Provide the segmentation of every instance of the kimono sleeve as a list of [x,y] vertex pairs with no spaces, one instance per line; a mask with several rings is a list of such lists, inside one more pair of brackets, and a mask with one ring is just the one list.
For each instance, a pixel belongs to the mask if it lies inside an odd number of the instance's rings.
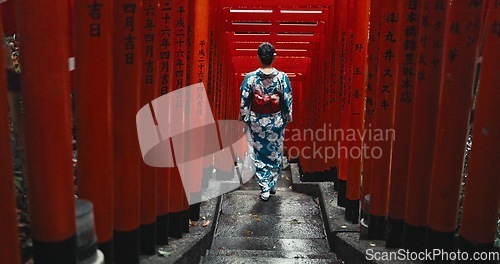
[[241,85],[240,90],[241,98],[239,119],[237,120],[243,121],[247,123],[250,121],[250,115],[252,87],[253,78],[249,73],[244,79]]

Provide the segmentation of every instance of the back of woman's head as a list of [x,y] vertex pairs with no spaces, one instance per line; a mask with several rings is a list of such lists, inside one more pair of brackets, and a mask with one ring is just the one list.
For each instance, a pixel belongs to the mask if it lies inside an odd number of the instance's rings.
[[270,43],[269,42],[265,42],[261,44],[260,45],[257,52],[258,54],[258,56],[263,65],[271,65],[274,59],[275,55],[276,55],[274,46]]

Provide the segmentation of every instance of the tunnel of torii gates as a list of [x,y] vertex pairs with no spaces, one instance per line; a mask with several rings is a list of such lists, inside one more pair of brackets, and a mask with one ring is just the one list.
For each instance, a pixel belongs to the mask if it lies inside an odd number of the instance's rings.
[[[199,207],[189,205],[176,169],[157,169],[145,165],[139,151],[135,121],[139,107],[162,95],[190,84],[204,83],[216,119],[238,119],[240,86],[245,74],[259,67],[256,52],[259,43],[268,41],[274,44],[278,55],[273,66],[287,73],[293,86],[294,118],[287,131],[286,149],[290,159],[299,161],[303,181],[335,181],[338,192],[338,205],[345,207],[345,220],[368,225],[368,239],[384,239],[388,248],[402,247],[411,249],[436,248],[452,250],[455,246],[470,250],[493,248],[499,207],[500,135],[499,109],[500,57],[500,0],[462,0],[284,0],[266,1],[220,0],[81,0],[77,1],[19,0],[2,3],[5,34],[19,34],[26,163],[35,263],[74,263],[76,258],[75,195],[72,161],[72,126],[76,127],[78,158],[78,196],[93,203],[99,248],[105,253],[107,263],[138,263],[140,254],[155,254],[155,245],[168,243],[168,236],[177,237],[189,231],[188,218],[199,218]],[[0,206],[2,221],[0,228],[0,259],[6,263],[20,263],[14,192],[5,71],[1,71],[0,116],[1,163]],[[366,131],[366,137],[325,138],[294,138],[293,130]],[[467,178],[459,231],[456,235],[466,141],[471,127],[473,143],[466,168]],[[335,157],[313,156],[313,149],[331,149],[339,151]],[[75,71],[68,72],[68,57],[75,59]],[[377,137],[377,130],[395,134]],[[369,208],[365,207],[365,197],[370,194]],[[71,94],[76,108],[72,113]]]

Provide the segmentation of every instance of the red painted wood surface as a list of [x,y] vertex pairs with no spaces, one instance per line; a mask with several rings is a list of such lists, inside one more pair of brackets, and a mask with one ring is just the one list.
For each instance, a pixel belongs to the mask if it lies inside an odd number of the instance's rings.
[[[206,22],[210,20],[210,1],[196,1],[194,7],[194,28],[192,46],[193,44],[193,50],[192,71],[193,71],[191,83],[203,83],[206,90],[207,88],[209,53],[209,24]],[[201,187],[203,171],[201,170],[203,167],[203,163],[193,167],[201,169],[196,171],[192,171],[194,182],[191,184],[193,193],[201,191],[202,185]],[[193,113],[194,118],[205,118],[198,116],[203,113]],[[201,146],[194,146],[193,144],[192,148],[198,148]]]
[[440,232],[455,232],[461,178],[462,174],[466,140],[469,126],[469,119],[472,103],[473,82],[479,45],[481,17],[483,13],[483,1],[463,1],[453,1],[449,7],[445,28],[444,54],[442,58],[443,64],[441,92],[438,114],[436,143],[434,153],[431,186],[431,193],[428,214],[428,226],[433,230]]
[[[353,61],[353,80],[352,89],[350,97],[350,129],[362,133],[363,129],[365,102],[365,95],[367,80],[367,74],[368,33],[369,19],[370,1],[354,1],[354,10],[356,10],[356,19],[354,20],[353,39],[353,45],[351,46]],[[347,199],[354,201],[360,200],[360,189],[363,151],[363,139],[357,136],[354,140],[350,142],[350,157],[348,161],[348,168]]]
[[[336,119],[340,119],[339,113],[335,109],[336,104],[335,99],[335,77],[334,66],[336,57],[335,42],[335,26],[333,22],[335,14],[335,6],[333,5],[324,10],[323,8],[322,13],[326,17],[321,20],[326,24],[327,30],[324,36],[324,40],[326,43],[326,51],[325,78],[324,83],[325,95],[325,121],[324,121],[327,132],[332,132],[335,128]],[[325,169],[331,175],[333,173],[332,169],[338,165],[338,154],[334,152],[333,156],[325,155],[326,160]],[[324,140],[324,146],[331,149],[335,149],[335,141],[331,138],[327,137]],[[310,48],[314,50],[314,47]],[[325,152],[326,155],[326,148]]]
[[405,214],[406,194],[410,153],[410,147],[413,128],[412,124],[414,99],[418,62],[418,50],[420,11],[421,1],[413,0],[406,0],[401,3],[400,9],[399,44],[397,55],[399,58],[397,76],[397,86],[394,91],[395,92],[394,129],[397,134],[394,141],[391,166],[391,175],[389,187],[389,194],[388,216],[393,220],[403,220]]
[[[171,74],[173,66],[173,60],[174,56],[172,50],[174,40],[173,33],[173,0],[169,0],[165,1],[161,1],[159,8],[160,10],[158,17],[157,37],[160,38],[159,52],[160,54],[159,69],[157,93],[159,96],[167,94],[173,81]],[[171,189],[170,188],[170,175],[175,168],[157,168],[157,216],[164,216],[170,212],[169,203]]]
[[[337,46],[336,48],[339,52],[336,59],[337,62],[334,68],[337,68],[336,77],[336,91],[338,95],[337,99],[338,105],[336,110],[340,112],[340,120],[337,127],[345,131],[348,127],[348,113],[346,113],[349,109],[346,108],[345,86],[347,76],[346,75],[347,48],[348,34],[347,28],[348,28],[347,22],[349,11],[348,5],[349,1],[345,0],[341,1],[336,1],[335,10],[335,24],[337,24],[336,31],[338,31],[336,37]],[[340,153],[340,148],[347,148],[346,142],[345,142],[342,137],[335,139],[340,147],[338,150],[339,161],[338,178],[340,180],[347,181],[347,157],[346,153]]]
[[467,168],[468,172],[460,231],[460,235],[467,240],[474,243],[493,244],[495,239],[496,221],[498,217],[498,207],[500,180],[498,173],[500,166],[497,158],[500,150],[500,123],[498,122],[499,110],[497,103],[500,99],[497,89],[500,82],[500,76],[497,71],[500,67],[500,33],[498,29],[500,18],[500,4],[494,1],[489,1],[487,15],[484,27],[484,45],[482,51],[482,59],[478,93],[477,97],[473,129],[473,143]]
[[[14,185],[13,170],[13,164],[11,144],[11,135],[9,125],[9,110],[7,96],[7,80],[5,72],[5,61],[3,48],[0,52],[0,156],[0,208],[3,220],[0,226],[0,232],[2,235],[0,238],[0,258],[7,263],[11,263],[16,264],[20,263],[20,253],[15,195],[16,195],[16,189]],[[0,32],[3,32],[3,24],[0,18]]]
[[401,43],[401,39],[398,35],[398,21],[403,18],[399,13],[399,7],[400,1],[395,1],[391,0],[383,3],[381,10],[381,37],[379,45],[379,83],[377,87],[377,102],[374,128],[381,132],[383,136],[380,138],[374,138],[374,147],[381,148],[381,155],[378,159],[374,159],[372,168],[373,172],[371,180],[371,193],[370,214],[380,217],[386,216],[387,210],[391,158],[392,154],[392,143],[391,131],[393,128],[393,118],[395,98],[398,58],[396,55],[398,43]]
[[78,194],[80,198],[90,200],[94,205],[95,228],[99,244],[113,239],[113,146],[112,113],[113,91],[113,51],[112,46],[113,34],[112,30],[113,12],[113,4],[105,3],[96,3],[92,0],[76,1],[74,9],[75,31],[75,64],[76,68],[75,75],[75,121],[78,155]]
[[[379,64],[379,48],[381,24],[381,0],[371,0],[370,13],[370,18],[368,51],[368,55],[367,59],[368,63],[368,76],[365,99],[364,131],[373,131],[374,117],[377,112],[377,92]],[[372,167],[374,159],[371,155],[371,151],[374,145],[372,140],[369,136],[365,141],[368,150],[370,150],[370,156],[364,157],[362,165],[363,165],[362,172],[361,209],[364,210],[365,203],[364,202],[364,197],[370,193],[372,175],[373,171]]]
[[[140,86],[140,107],[150,103],[150,102],[158,97],[158,81],[159,67],[160,33],[155,29],[159,26],[157,16],[160,12],[157,0],[143,0],[140,12],[141,12],[142,42],[142,49],[139,54],[142,58],[141,83]],[[141,178],[140,193],[141,191],[141,202],[140,206],[141,212],[141,225],[148,225],[156,222],[157,211],[157,169],[147,165],[141,160],[140,170]]]
[[[171,70],[172,85],[171,85],[173,93],[176,90],[187,86],[186,66],[187,60],[186,61],[187,43],[187,28],[189,7],[188,6],[188,0],[173,0],[173,24],[172,29],[173,39],[172,43],[173,47],[172,56],[173,54],[173,66]],[[174,168],[171,172],[170,177],[170,187],[169,208],[170,212],[179,212],[188,209],[189,206],[184,188],[178,169]]]
[[[28,175],[30,214],[33,238],[42,242],[58,242],[66,240],[76,235],[74,190],[72,156],[71,110],[70,103],[70,82],[68,70],[69,42],[68,3],[38,0],[34,1],[17,1],[17,11],[18,17],[17,26],[20,37],[20,49],[24,52],[21,57],[24,112],[26,123],[26,148]],[[51,12],[39,12],[48,8]],[[58,43],[54,49],[54,42]]]
[[[411,151],[410,156],[408,176],[408,183],[406,193],[406,202],[405,223],[417,227],[422,227],[426,225],[427,221],[427,214],[433,158],[441,81],[441,77],[443,49],[442,41],[444,37],[446,13],[446,9],[437,8],[435,7],[446,6],[447,0],[425,0],[422,6],[422,16],[428,17],[428,23],[422,24],[420,30],[420,39],[418,49],[418,67],[415,94],[414,99],[413,132],[410,145]],[[442,25],[438,27],[431,25]]]
[[128,232],[138,229],[140,224],[140,166],[141,158],[137,137],[135,117],[140,106],[141,98],[141,89],[142,43],[141,39],[142,35],[141,7],[140,0],[121,0],[114,2],[114,42],[113,46],[114,66],[113,115],[114,165],[114,230],[121,232]]
[[3,3],[2,4],[1,10],[2,16],[3,32],[5,36],[11,35],[17,33],[16,22],[16,2],[12,0],[10,0]]

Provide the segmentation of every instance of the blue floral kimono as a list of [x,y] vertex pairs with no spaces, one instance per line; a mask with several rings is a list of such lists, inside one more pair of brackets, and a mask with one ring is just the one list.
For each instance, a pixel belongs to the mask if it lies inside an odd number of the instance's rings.
[[[262,192],[270,191],[275,185],[281,173],[282,157],[284,138],[284,131],[286,124],[292,121],[292,89],[289,78],[286,74],[275,69],[271,73],[266,74],[260,69],[246,75],[243,81],[241,89],[240,119],[249,125],[251,132],[252,142],[254,150],[252,157],[256,167],[256,180],[261,188]],[[282,111],[272,114],[258,114],[252,111],[251,106],[254,92],[259,92],[265,95],[279,94],[282,104]]]

